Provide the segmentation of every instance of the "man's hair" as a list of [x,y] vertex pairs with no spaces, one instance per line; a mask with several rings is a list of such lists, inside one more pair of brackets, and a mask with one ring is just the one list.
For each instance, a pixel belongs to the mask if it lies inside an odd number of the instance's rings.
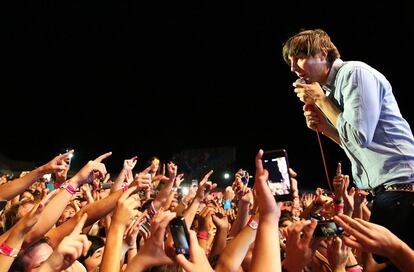
[[324,31],[320,29],[316,29],[314,30],[304,30],[289,38],[283,45],[283,57],[285,61],[288,65],[291,65],[289,57],[293,56],[297,56],[302,54],[308,57],[313,57],[322,52],[325,51],[327,52],[327,61],[332,64],[336,59],[340,58],[340,54],[338,50],[331,40],[328,34]]
[[21,272],[25,271],[25,267],[27,263],[27,258],[25,258],[31,251],[42,244],[46,243],[46,244],[50,245],[49,241],[49,237],[44,236],[30,244],[25,248],[21,250],[16,258],[13,262],[9,270],[9,272]]

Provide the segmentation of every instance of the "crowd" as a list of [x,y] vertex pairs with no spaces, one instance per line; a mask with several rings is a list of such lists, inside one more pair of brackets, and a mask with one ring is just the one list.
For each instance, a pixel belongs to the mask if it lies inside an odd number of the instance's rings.
[[[47,163],[12,180],[6,181],[0,185],[0,199],[7,201],[1,214],[2,232],[0,239],[0,271],[182,271],[313,271],[379,271],[392,264],[402,271],[412,271],[414,266],[414,252],[409,246],[385,227],[369,222],[371,206],[366,197],[366,191],[348,187],[350,183],[350,177],[341,173],[340,163],[333,179],[335,194],[327,194],[322,188],[317,188],[314,193],[301,194],[296,185],[296,173],[290,168],[290,174],[294,183],[292,201],[276,202],[267,183],[268,172],[263,168],[260,149],[255,159],[256,169],[253,186],[249,188],[242,180],[244,170],[235,172],[233,185],[220,189],[210,178],[214,170],[207,172],[198,185],[192,185],[186,195],[179,189],[184,178],[173,162],[166,163],[163,174],[160,160],[154,157],[149,165],[142,165],[140,171],[134,171],[138,162],[136,157],[125,160],[118,176],[112,181],[103,161],[112,154],[106,153],[89,162],[71,178],[66,176],[70,166],[69,158],[73,151],[57,156]],[[189,236],[180,239],[188,240],[188,256],[172,234],[170,220],[183,217]],[[376,263],[371,254],[377,254],[387,257],[386,263]],[[322,226],[327,220],[330,224],[327,228]],[[51,173],[52,179],[45,179]]]

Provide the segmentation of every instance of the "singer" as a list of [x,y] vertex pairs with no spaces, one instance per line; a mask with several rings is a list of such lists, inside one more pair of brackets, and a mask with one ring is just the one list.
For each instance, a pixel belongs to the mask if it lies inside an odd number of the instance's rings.
[[[344,150],[352,165],[352,171],[353,181],[358,188],[372,192],[374,199],[370,220],[386,227],[408,244],[412,248],[414,248],[414,234],[412,230],[414,223],[414,138],[409,125],[401,114],[390,84],[383,74],[365,63],[358,61],[344,61],[340,59],[340,53],[326,32],[320,29],[302,31],[291,37],[283,44],[283,58],[292,70],[299,78],[293,85],[295,93],[301,101],[305,103],[303,109],[307,126],[313,130],[317,130],[337,143]],[[376,256],[377,261],[382,261]]]

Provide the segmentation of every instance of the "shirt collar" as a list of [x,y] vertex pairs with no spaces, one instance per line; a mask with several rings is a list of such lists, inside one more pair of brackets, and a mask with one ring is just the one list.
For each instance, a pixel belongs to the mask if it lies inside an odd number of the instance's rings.
[[336,76],[339,69],[343,66],[344,62],[340,59],[338,58],[333,63],[328,76],[327,82],[323,87],[323,88],[327,93],[328,96],[330,92],[334,92],[335,90],[335,84],[334,86]]

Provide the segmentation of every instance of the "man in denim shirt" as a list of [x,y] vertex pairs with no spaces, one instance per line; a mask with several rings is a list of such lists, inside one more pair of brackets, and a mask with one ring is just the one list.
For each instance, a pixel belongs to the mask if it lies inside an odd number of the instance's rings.
[[340,58],[339,52],[327,33],[319,29],[302,31],[288,39],[283,46],[283,55],[284,59],[299,78],[294,84],[295,92],[301,101],[305,103],[303,108],[307,126],[324,134],[342,147],[351,162],[353,179],[358,188],[374,192],[374,201],[370,221],[383,225],[389,229],[413,248],[414,244],[414,238],[412,229],[414,225],[414,138],[409,125],[402,116],[388,80],[379,72],[365,63],[357,61],[344,62]]

